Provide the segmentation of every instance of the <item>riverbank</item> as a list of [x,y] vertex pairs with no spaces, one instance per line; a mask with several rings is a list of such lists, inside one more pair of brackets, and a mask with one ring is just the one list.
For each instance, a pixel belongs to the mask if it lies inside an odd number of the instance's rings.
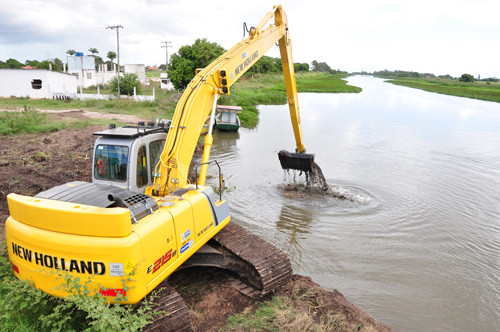
[[[391,331],[388,327],[375,321],[372,317],[353,305],[338,291],[327,291],[307,277],[294,276],[291,281],[271,297],[260,300],[253,300],[241,294],[230,286],[227,275],[209,269],[180,271],[172,280],[172,284],[185,299],[189,307],[194,329],[198,331],[212,331],[225,330],[230,331],[253,330],[281,331],[298,330],[332,330]],[[40,134],[15,135],[3,138],[0,147],[0,162],[2,169],[0,176],[0,216],[1,234],[4,235],[4,222],[8,215],[6,195],[12,192],[27,195],[32,195],[60,184],[72,181],[91,181],[91,163],[94,138],[91,133],[104,129],[102,126],[89,126],[84,128],[72,128],[50,133]],[[31,292],[29,287],[15,287],[9,282],[16,279],[9,273],[1,274],[0,300],[10,311],[4,310],[0,322],[0,330],[10,330],[21,323],[28,330],[37,330],[41,321],[35,314],[42,312],[34,303],[38,300],[48,301],[33,292],[24,297],[23,292]],[[84,117],[84,113],[75,112],[68,114],[48,114],[49,117],[61,116]],[[7,298],[11,291],[18,295],[14,298]],[[9,314],[18,309],[18,313],[15,317]],[[10,272],[10,266],[2,270]]]
[[[0,98],[0,110],[21,111],[25,109],[48,110],[76,110],[106,114],[108,118],[118,114],[132,115],[145,119],[167,118],[171,119],[174,113],[176,105],[183,93],[174,90],[170,91],[161,90],[158,83],[153,82],[144,93],[152,95],[152,88],[155,87],[155,101],[149,102],[135,102],[129,99],[109,100],[57,100],[18,98]],[[286,90],[282,74],[263,74],[240,78],[231,88],[231,94],[219,98],[219,105],[243,106],[243,110],[240,116],[243,127],[255,127],[258,122],[258,114],[257,105],[279,105],[287,103]],[[346,75],[336,75],[313,72],[295,74],[298,92],[352,93],[359,93],[361,88],[348,85],[345,79]],[[87,119],[86,125],[103,124],[103,122],[95,119]],[[85,89],[84,93],[96,93],[96,89]],[[109,93],[111,92],[102,88],[101,93]],[[65,119],[57,119],[61,121]]]
[[415,78],[396,78],[385,81],[394,84],[423,90],[431,92],[456,96],[476,99],[496,102],[500,102],[500,82],[486,82],[482,81],[470,82],[467,83],[452,79],[441,79],[437,78],[433,79]]

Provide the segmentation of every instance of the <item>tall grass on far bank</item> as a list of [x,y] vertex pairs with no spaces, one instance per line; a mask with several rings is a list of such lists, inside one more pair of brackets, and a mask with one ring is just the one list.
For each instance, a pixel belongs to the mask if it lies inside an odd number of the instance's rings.
[[[231,87],[231,94],[220,97],[219,104],[238,106],[242,106],[243,110],[239,117],[244,127],[254,127],[258,122],[258,114],[257,105],[282,105],[287,103],[286,89],[283,74],[272,74],[256,75],[242,78]],[[337,93],[359,93],[362,89],[358,87],[348,85],[344,79],[347,75],[335,75],[323,73],[311,72],[296,74],[297,88],[298,92]]]
[[476,99],[496,102],[500,102],[500,83],[496,82],[474,82],[470,83],[460,82],[456,80],[448,79],[437,79],[409,78],[401,79],[389,79],[387,82],[394,84],[423,90],[427,91],[456,96]]

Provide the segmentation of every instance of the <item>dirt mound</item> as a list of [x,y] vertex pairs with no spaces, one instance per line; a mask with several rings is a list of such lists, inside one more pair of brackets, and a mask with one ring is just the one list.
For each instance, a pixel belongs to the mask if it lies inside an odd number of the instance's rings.
[[92,151],[95,138],[91,133],[106,128],[101,126],[93,126],[82,129],[71,129],[50,133],[40,134],[18,135],[10,137],[2,137],[0,145],[0,220],[1,234],[4,234],[4,223],[9,214],[6,197],[10,193],[14,193],[32,196],[39,192],[67,182],[78,180],[85,181],[91,181],[91,173]]
[[[389,327],[377,322],[374,318],[352,304],[337,290],[327,291],[308,277],[293,275],[290,281],[274,294],[259,300],[253,300],[235,290],[230,284],[230,276],[219,270],[212,268],[197,268],[178,271],[168,281],[181,294],[189,308],[193,327],[195,331],[218,331],[227,325],[229,315],[242,314],[248,315],[248,321],[253,321],[252,315],[263,306],[276,299],[280,304],[268,319],[268,328],[261,326],[260,330],[267,330],[278,326],[280,331],[392,331]],[[228,329],[240,331],[243,327],[237,326]]]

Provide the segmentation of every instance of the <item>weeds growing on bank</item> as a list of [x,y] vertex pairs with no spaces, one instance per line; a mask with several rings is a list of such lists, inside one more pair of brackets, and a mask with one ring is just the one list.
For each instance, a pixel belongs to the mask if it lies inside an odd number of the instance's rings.
[[[231,94],[220,97],[218,104],[238,106],[242,106],[243,110],[239,117],[243,125],[247,127],[254,127],[258,122],[258,112],[257,105],[281,105],[286,104],[287,100],[286,89],[284,79],[282,74],[266,74],[245,77],[236,82],[231,88]],[[359,93],[362,89],[358,87],[348,85],[346,81],[342,79],[347,75],[336,75],[312,72],[296,74],[297,88],[298,92],[338,93]]]
[[4,112],[0,113],[0,135],[12,135],[22,133],[30,133],[51,132],[63,129],[66,125],[61,122],[48,122],[46,115],[24,106],[24,110],[20,112]]
[[[42,109],[63,110],[74,109],[94,111],[105,113],[132,114],[147,119],[166,118],[171,119],[182,93],[175,90],[167,91],[159,88],[159,83],[154,83],[144,88],[144,94],[153,95],[152,89],[155,88],[155,101],[137,102],[128,98],[121,98],[117,100],[63,100],[19,98],[0,98],[0,108],[12,110],[27,109],[31,111],[5,112],[0,112],[0,135],[10,135],[20,133],[45,132],[58,130],[69,127],[90,125],[89,121],[85,122],[59,123],[65,121],[48,121],[44,114],[34,111],[34,109]],[[287,102],[286,91],[283,74],[264,74],[243,77],[232,86],[230,95],[220,97],[219,104],[226,105],[242,106],[243,110],[239,116],[243,126],[248,127],[254,127],[258,122],[258,112],[257,105],[281,105]],[[297,73],[296,78],[298,92],[317,92],[336,93],[361,92],[360,88],[348,85],[343,78],[347,75],[336,75],[313,72]],[[111,94],[110,89],[104,87],[100,88],[100,94]],[[97,93],[97,87],[91,87],[83,92],[89,93]]]
[[81,120],[69,119],[56,119],[52,116],[24,106],[24,110],[16,112],[0,112],[0,135],[32,134],[33,133],[43,133],[52,132],[64,129],[68,127],[83,128],[92,124],[101,123],[103,120],[92,119]]
[[[140,306],[111,304],[105,302],[104,298],[97,296],[91,278],[84,280],[67,274],[59,273],[57,277],[61,279],[61,287],[72,295],[64,299],[50,296],[37,289],[27,281],[21,281],[14,276],[7,254],[5,243],[0,243],[0,331],[138,331],[154,320],[150,302],[146,301]],[[125,300],[122,296],[118,295],[115,301]],[[125,289],[127,280],[123,280]]]
[[388,82],[396,85],[400,85],[432,92],[476,99],[498,102],[500,102],[500,83],[496,82],[477,82],[467,83],[449,79],[436,79],[409,78],[405,79],[391,79],[386,82]]

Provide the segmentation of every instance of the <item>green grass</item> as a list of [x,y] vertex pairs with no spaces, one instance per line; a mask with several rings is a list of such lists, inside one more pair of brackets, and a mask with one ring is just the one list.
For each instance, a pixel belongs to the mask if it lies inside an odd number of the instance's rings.
[[[257,105],[281,105],[287,103],[286,89],[283,76],[282,74],[265,74],[263,75],[255,75],[251,77],[245,77],[238,81],[231,87],[229,95],[221,96],[218,104],[227,105],[242,106],[243,110],[239,117],[244,127],[254,127],[258,122],[258,114]],[[341,93],[356,93],[361,92],[362,88],[348,85],[344,79],[347,75],[336,75],[312,72],[296,74],[297,92]]]
[[91,125],[107,125],[109,120],[89,118],[90,119],[79,120],[74,118],[68,117],[59,118],[24,106],[23,111],[13,112],[0,112],[0,136],[3,135],[7,136],[19,134],[28,134],[52,132],[65,129],[70,127],[75,128],[84,128]]
[[[148,95],[152,95],[152,90],[155,86],[155,100],[151,101],[137,102],[130,99],[124,98],[117,100],[82,100],[74,99],[70,101],[65,101],[49,99],[10,98],[0,98],[0,109],[17,110],[23,109],[25,106],[35,109],[42,109],[61,110],[76,109],[107,113],[130,114],[136,115],[145,119],[158,118],[172,118],[179,95],[176,91],[169,91],[161,90],[158,83],[143,88],[143,94]],[[86,93],[97,93],[97,88],[95,87],[83,90]],[[109,94],[112,92],[108,89],[100,89],[100,94]]]
[[19,112],[0,112],[0,135],[13,135],[23,133],[32,133],[53,132],[65,128],[65,124],[62,122],[54,122],[48,121],[46,114],[43,114],[35,110],[29,109],[25,107],[23,111]]
[[[272,299],[265,302],[252,313],[241,313],[228,317],[227,324],[222,330],[225,331],[280,331],[277,319],[279,316],[279,312],[291,310],[282,298],[278,297],[273,297]],[[290,312],[290,316],[294,316],[294,312]]]
[[[20,114],[25,107],[31,109],[41,109],[62,110],[75,109],[93,111],[103,113],[135,115],[144,119],[159,118],[172,118],[178,101],[181,95],[176,91],[167,91],[160,89],[160,82],[155,82],[143,87],[143,95],[152,95],[155,88],[155,101],[137,102],[130,99],[122,98],[118,100],[80,100],[76,99],[68,101],[45,99],[13,98],[0,98],[0,109],[17,110]],[[242,78],[231,87],[231,94],[220,98],[218,104],[242,106],[243,111],[240,117],[243,127],[254,127],[258,122],[258,114],[257,105],[281,105],[287,103],[286,90],[282,74],[265,74]],[[308,72],[296,74],[298,92],[316,92],[335,93],[360,92],[361,88],[350,86],[343,79],[347,75],[335,75],[322,73]],[[45,118],[34,132],[54,131],[71,126],[84,126],[95,122],[94,120],[90,121],[67,123],[60,125],[48,122]],[[13,131],[8,127],[4,120],[22,122],[20,119],[11,119],[19,115],[8,115],[2,114],[0,118],[2,123],[0,134],[26,133],[31,131],[17,129]],[[100,94],[112,94],[111,90],[106,87],[101,87]],[[83,91],[86,93],[97,93],[97,87],[92,87]],[[22,119],[27,120],[34,116],[24,117]],[[159,75],[159,71],[147,73],[155,73]],[[38,113],[37,117],[44,117]]]
[[146,71],[146,77],[160,77],[160,74],[166,71],[160,70],[153,70],[151,71]]
[[456,80],[448,79],[434,79],[412,78],[407,78],[403,79],[391,79],[386,81],[393,84],[415,88],[427,91],[456,96],[484,100],[489,101],[500,102],[500,82],[485,82],[479,81],[470,83],[460,82]]

